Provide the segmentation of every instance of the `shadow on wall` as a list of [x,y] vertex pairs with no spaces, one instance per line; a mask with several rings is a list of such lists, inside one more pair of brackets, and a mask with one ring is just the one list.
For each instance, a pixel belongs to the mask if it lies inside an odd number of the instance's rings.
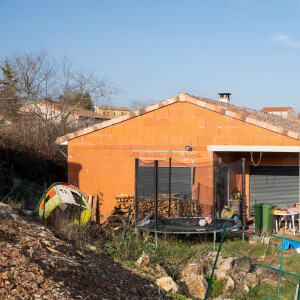
[[73,163],[68,163],[68,181],[69,183],[79,187],[80,182],[79,181],[79,174],[82,168],[81,164]]

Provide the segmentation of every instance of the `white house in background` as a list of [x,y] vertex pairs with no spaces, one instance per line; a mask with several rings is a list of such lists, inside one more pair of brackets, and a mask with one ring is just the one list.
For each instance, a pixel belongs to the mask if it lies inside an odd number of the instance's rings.
[[295,110],[291,107],[262,107],[264,108],[260,111],[267,114],[273,114],[281,117],[285,119],[291,120],[295,120],[296,118],[296,114]]
[[67,118],[68,122],[69,122],[76,126],[81,127],[87,127],[95,124],[112,119],[110,117],[104,116],[95,112],[91,111],[78,107],[74,109],[74,106],[66,105],[59,103],[43,101],[36,101],[35,103],[31,102],[27,102],[21,106],[20,111],[27,114],[29,113],[38,115],[43,114],[46,119],[53,122],[58,123],[62,121],[63,119]]

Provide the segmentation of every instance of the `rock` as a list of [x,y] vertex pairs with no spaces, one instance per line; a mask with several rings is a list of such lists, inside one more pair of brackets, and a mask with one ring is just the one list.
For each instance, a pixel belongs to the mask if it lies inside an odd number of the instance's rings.
[[247,273],[250,272],[252,265],[252,260],[248,257],[240,257],[235,260],[234,265],[235,271],[238,272],[243,271]]
[[231,274],[231,275],[235,282],[240,283],[238,282],[242,282],[245,277],[247,273],[243,271],[237,272],[232,271]]
[[259,276],[259,277],[264,275],[265,274],[265,270],[261,267],[257,267],[255,270],[256,275]]
[[226,272],[218,269],[217,268],[214,272],[214,276],[215,276],[217,280],[223,280],[227,278],[228,276]]
[[[217,254],[217,252],[209,252],[206,258],[207,259],[212,260],[214,262],[216,258]],[[219,255],[218,260],[219,261],[220,261],[224,259],[220,256],[222,255]]]
[[245,277],[243,281],[243,283],[249,287],[254,288],[252,287],[256,287],[259,283],[259,279],[258,276],[254,273],[248,273]]
[[204,299],[206,291],[208,284],[205,278],[201,275],[196,275],[192,274],[189,276],[184,277],[181,281],[182,282],[186,285],[189,295],[194,298],[200,299]]
[[195,275],[203,275],[207,272],[207,268],[204,261],[203,261],[199,263],[191,263],[185,266],[183,270],[180,273],[181,278],[183,278],[192,274]]
[[174,293],[179,291],[178,286],[171,277],[163,277],[156,280],[156,285],[160,287],[167,292],[172,292]]
[[234,262],[233,258],[228,258],[221,260],[219,264],[217,264],[218,270],[224,271],[226,272],[232,269],[233,265],[233,260]]
[[234,280],[229,276],[228,276],[224,287],[224,291],[225,293],[230,292],[233,290],[234,290],[235,284]]
[[155,267],[155,275],[158,277],[168,277],[168,275],[166,271],[165,271],[163,267],[162,267],[158,264],[156,264]]
[[248,294],[249,290],[249,287],[248,286],[244,284],[243,286],[244,292],[245,290]]
[[144,253],[136,262],[135,265],[138,267],[144,267],[149,265],[150,263],[150,256]]
[[88,244],[87,246],[86,244],[86,248],[87,248],[92,251],[96,251],[97,250],[96,246]]

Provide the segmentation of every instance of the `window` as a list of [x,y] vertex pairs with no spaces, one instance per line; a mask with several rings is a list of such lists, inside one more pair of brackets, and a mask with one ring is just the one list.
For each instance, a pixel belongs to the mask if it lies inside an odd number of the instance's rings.
[[113,117],[116,117],[117,116],[117,112],[115,110],[113,113]]
[[122,116],[126,114],[123,110],[122,115]]

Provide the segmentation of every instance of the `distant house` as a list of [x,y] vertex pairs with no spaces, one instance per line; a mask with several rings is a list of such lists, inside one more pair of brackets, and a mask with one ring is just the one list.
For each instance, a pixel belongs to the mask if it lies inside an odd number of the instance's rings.
[[262,107],[264,108],[260,111],[266,114],[271,114],[279,116],[285,119],[291,120],[295,120],[296,118],[296,114],[295,110],[291,107]]
[[130,109],[126,107],[108,106],[95,106],[95,112],[111,118],[117,117],[125,115],[130,114]]
[[88,127],[101,122],[109,120],[111,118],[92,111],[86,110],[80,107],[74,108],[73,106],[61,104],[61,103],[41,101],[38,101],[34,103],[32,102],[24,103],[20,109],[20,112],[26,113],[37,114],[43,114],[46,119],[53,122],[58,123],[65,119],[70,123],[71,123],[75,126],[80,127]]

